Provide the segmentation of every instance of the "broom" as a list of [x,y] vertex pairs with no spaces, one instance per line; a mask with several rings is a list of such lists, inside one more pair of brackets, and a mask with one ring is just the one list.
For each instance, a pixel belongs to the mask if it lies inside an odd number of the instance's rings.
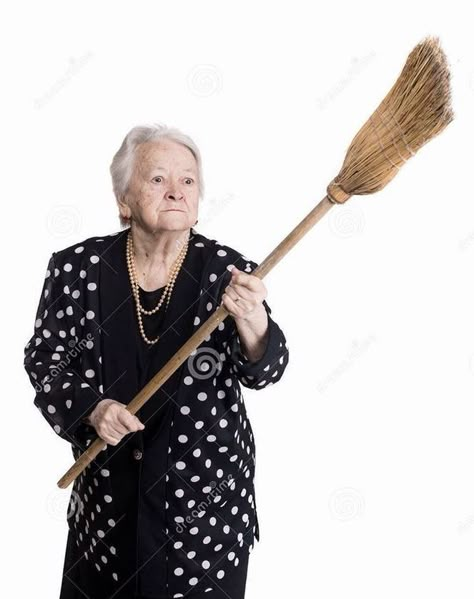
[[[439,44],[439,38],[429,36],[419,43],[410,53],[400,75],[391,89],[351,142],[339,173],[327,186],[326,195],[265,259],[251,274],[263,279],[306,233],[336,204],[343,204],[353,195],[363,195],[378,192],[386,186],[403,166],[421,147],[438,134],[454,119],[451,104],[450,75],[446,58]],[[134,415],[162,385],[229,314],[222,304],[129,403],[126,408]],[[57,483],[60,488],[66,488],[92,461],[107,444],[98,436]]]

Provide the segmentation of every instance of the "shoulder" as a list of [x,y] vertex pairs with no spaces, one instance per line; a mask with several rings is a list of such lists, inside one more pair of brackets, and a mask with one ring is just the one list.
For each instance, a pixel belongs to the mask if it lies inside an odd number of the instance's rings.
[[98,262],[101,254],[109,248],[118,238],[121,234],[125,234],[126,230],[122,230],[109,234],[101,236],[92,236],[68,246],[54,251],[52,255],[54,262],[62,265],[74,262],[80,262],[87,261],[93,264]]
[[220,240],[207,237],[193,230],[192,241],[197,247],[201,247],[207,252],[210,265],[227,267],[233,264],[241,270],[245,270],[248,272],[256,267],[257,263],[248,258],[244,253],[233,247],[224,243]]

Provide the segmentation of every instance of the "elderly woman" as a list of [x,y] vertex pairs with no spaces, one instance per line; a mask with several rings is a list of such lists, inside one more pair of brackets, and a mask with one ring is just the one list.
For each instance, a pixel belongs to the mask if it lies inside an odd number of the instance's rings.
[[[255,468],[255,443],[240,386],[260,390],[279,381],[288,363],[288,349],[283,332],[271,316],[264,282],[250,273],[258,265],[234,249],[195,231],[194,227],[203,190],[200,152],[192,140],[178,130],[161,125],[135,127],[127,134],[110,167],[122,230],[109,235],[88,238],[51,255],[36,316],[34,333],[26,346],[24,365],[36,392],[34,403],[57,434],[70,443],[75,460],[98,435],[108,444],[74,482],[70,500],[61,599],[154,599],[173,598],[244,599],[249,554],[259,536],[254,484]],[[230,313],[134,416],[125,406],[222,303]]]

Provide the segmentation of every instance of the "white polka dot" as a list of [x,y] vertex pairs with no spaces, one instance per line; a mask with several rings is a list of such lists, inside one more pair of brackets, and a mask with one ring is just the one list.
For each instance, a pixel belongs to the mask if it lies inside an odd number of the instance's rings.
[[72,269],[72,265],[70,263],[66,263],[63,268],[66,272],[70,272]]
[[180,576],[182,575],[184,571],[183,568],[179,567],[177,568],[175,568],[174,573],[176,576]]
[[95,317],[95,313],[91,310],[90,310],[86,312],[86,318],[89,319],[93,319]]
[[217,577],[217,578],[221,579],[223,578],[225,574],[224,570],[219,570],[216,575]]
[[87,371],[86,369],[85,375],[87,378],[91,378],[95,376],[95,371],[92,369],[88,369]]
[[96,264],[99,260],[99,256],[95,255],[93,255],[90,257],[90,261],[94,264]]
[[198,579],[199,578],[193,577],[189,580],[189,584],[193,586],[197,584],[198,580]]

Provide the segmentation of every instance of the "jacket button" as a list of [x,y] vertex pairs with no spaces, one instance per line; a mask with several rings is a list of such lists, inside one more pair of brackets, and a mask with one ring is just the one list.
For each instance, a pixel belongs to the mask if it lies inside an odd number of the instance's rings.
[[143,454],[141,450],[137,448],[136,447],[133,451],[133,456],[135,460],[138,460],[142,459]]

